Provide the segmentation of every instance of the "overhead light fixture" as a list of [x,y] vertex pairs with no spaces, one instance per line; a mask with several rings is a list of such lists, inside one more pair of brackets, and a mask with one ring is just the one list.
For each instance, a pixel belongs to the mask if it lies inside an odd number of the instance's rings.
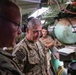
[[45,20],[41,20],[41,23],[44,24]]
[[32,2],[37,3],[41,3],[41,0],[20,0],[23,1]]
[[48,8],[46,8],[42,7],[42,8],[37,10],[31,15],[28,17],[35,17],[35,18],[42,14],[48,10]]

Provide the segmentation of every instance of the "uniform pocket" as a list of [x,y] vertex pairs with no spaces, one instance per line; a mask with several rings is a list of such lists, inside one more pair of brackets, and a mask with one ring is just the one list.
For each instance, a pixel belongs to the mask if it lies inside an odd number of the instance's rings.
[[40,59],[38,56],[37,52],[34,50],[30,50],[28,54],[28,60],[30,64],[35,64],[39,63]]

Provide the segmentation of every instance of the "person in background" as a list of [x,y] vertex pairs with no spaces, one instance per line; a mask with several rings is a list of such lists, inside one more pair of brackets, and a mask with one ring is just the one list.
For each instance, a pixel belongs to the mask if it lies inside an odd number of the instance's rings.
[[[42,34],[40,38],[40,40],[44,43],[46,52],[48,52],[49,48],[53,54],[55,54],[57,56],[57,58],[59,58],[59,54],[58,53],[56,53],[58,49],[55,47],[56,46],[55,40],[53,40],[53,38],[49,34],[48,30],[46,26],[44,26],[42,27]],[[47,54],[47,55],[49,55]],[[57,55],[56,54],[57,54]]]
[[47,64],[48,68],[47,66],[48,72],[51,72],[49,71],[50,69],[51,64],[50,66],[50,64],[51,56],[49,52],[50,48],[51,50],[54,45],[54,41],[51,36],[49,36],[48,30],[46,26],[43,26],[42,29],[42,34],[40,38],[40,42],[41,40],[45,46],[46,54],[47,60]]
[[42,34],[40,40],[43,42],[46,47],[46,48],[50,48],[54,45],[54,41],[51,36],[49,36],[48,30],[46,26],[43,26],[42,29]]
[[24,71],[25,75],[51,75],[49,74],[48,73],[47,69],[47,65],[46,61],[47,63],[46,56],[45,47],[41,41],[39,39],[41,34],[42,26],[41,21],[39,19],[32,17],[31,17],[27,19],[27,23],[26,34],[25,38],[17,44],[14,48],[13,55],[17,56],[16,57],[14,60],[17,62],[20,67],[23,73]]
[[20,71],[18,66],[17,65],[13,60],[13,56],[9,53],[7,51],[12,49],[16,44],[16,42],[18,38],[21,33],[21,27],[20,29],[21,19],[21,14],[19,6],[14,2],[10,0],[0,0],[0,75],[23,75],[21,71]]

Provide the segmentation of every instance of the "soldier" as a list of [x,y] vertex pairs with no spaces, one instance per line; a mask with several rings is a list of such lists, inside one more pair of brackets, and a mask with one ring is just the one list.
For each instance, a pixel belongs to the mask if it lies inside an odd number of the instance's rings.
[[50,71],[50,66],[51,56],[49,52],[50,49],[51,51],[51,49],[54,45],[54,41],[50,35],[49,35],[47,27],[43,26],[42,29],[42,35],[40,39],[40,41],[42,41],[44,43],[46,52],[48,53],[46,53],[47,61],[47,66],[48,72],[50,72],[49,69]]
[[41,34],[40,34],[42,29],[42,25],[39,19],[35,18],[31,17],[33,18],[30,17],[27,21],[29,21],[27,23],[26,34],[25,38],[16,45],[13,52],[13,55],[17,56],[16,57],[14,60],[18,63],[20,67],[25,74],[26,75],[48,75],[47,71],[46,54],[44,48],[45,50],[45,48],[42,42],[38,40],[40,39],[39,38]]
[[13,59],[13,56],[7,52],[5,51],[9,50],[13,49],[10,47],[14,47],[14,45],[15,45],[18,38],[21,33],[20,25],[21,21],[21,16],[20,9],[17,4],[9,0],[0,0],[0,75],[22,75],[21,71],[20,71],[18,66],[16,64],[12,59]]

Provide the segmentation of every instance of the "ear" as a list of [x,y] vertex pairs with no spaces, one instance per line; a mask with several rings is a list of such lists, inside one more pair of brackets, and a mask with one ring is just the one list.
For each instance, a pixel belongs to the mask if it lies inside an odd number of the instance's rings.
[[28,27],[27,29],[26,27],[26,33],[30,32],[29,31]]

